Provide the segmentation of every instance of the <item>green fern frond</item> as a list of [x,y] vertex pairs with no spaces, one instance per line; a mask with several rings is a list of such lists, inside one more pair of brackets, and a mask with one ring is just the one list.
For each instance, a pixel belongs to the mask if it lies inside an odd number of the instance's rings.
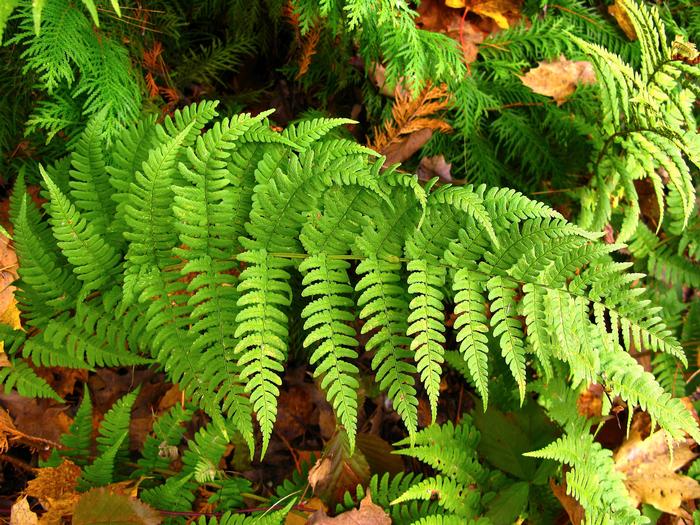
[[86,387],[84,391],[83,398],[79,406],[74,419],[66,434],[62,435],[60,441],[65,448],[59,451],[60,456],[69,459],[77,465],[84,466],[88,464],[92,451],[93,416],[92,405],[89,391]]
[[617,523],[642,524],[649,522],[637,510],[629,497],[623,481],[623,474],[616,470],[611,451],[601,447],[600,443],[595,442],[592,435],[586,432],[567,435],[537,452],[526,453],[527,456],[551,459],[574,467],[566,475],[567,493],[576,498],[585,510],[586,523],[604,525]]
[[51,197],[49,208],[50,219],[53,229],[53,233],[63,254],[73,267],[73,271],[78,279],[84,282],[80,295],[83,299],[91,292],[114,280],[118,262],[119,256],[101,236],[95,225],[89,223],[54,183],[40,165],[40,170]]

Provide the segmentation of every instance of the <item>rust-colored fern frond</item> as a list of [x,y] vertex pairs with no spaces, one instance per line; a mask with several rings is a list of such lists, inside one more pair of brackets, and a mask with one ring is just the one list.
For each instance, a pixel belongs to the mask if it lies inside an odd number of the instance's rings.
[[295,78],[298,80],[304,76],[307,73],[313,57],[316,53],[321,33],[321,29],[320,25],[316,25],[308,34],[301,38],[303,39],[299,61],[299,69]]
[[438,86],[427,85],[416,98],[410,98],[410,94],[398,88],[395,92],[395,100],[392,110],[392,119],[384,123],[383,129],[377,126],[374,130],[374,139],[369,143],[369,147],[383,153],[392,144],[401,140],[406,136],[421,130],[439,131],[447,133],[452,131],[452,127],[446,122],[436,115],[449,107],[449,94],[445,84]]

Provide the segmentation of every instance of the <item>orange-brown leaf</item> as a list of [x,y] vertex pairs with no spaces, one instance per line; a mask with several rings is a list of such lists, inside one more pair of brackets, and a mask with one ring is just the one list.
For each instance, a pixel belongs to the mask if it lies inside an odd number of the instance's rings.
[[379,506],[373,503],[369,490],[367,494],[360,503],[360,508],[351,510],[343,513],[335,517],[328,517],[323,510],[318,511],[308,520],[309,525],[391,525],[392,521],[388,514]]
[[532,89],[536,93],[552,97],[559,105],[563,104],[566,100],[576,89],[579,84],[595,84],[595,73],[591,64],[585,61],[569,61],[562,55],[557,60],[550,62],[540,62],[538,67],[532,69],[523,76],[519,77],[524,84]]
[[615,0],[614,4],[608,6],[608,11],[611,16],[613,16],[622,30],[629,39],[633,41],[637,39],[636,31],[627,12],[625,10],[620,1],[621,0]]

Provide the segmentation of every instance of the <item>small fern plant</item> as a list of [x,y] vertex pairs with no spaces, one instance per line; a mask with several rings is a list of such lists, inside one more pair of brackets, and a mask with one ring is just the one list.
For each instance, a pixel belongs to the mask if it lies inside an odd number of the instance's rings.
[[[372,371],[412,436],[416,434],[419,387],[425,394],[435,418],[446,351],[445,310],[449,301],[457,317],[452,330],[472,382],[487,406],[491,371],[489,357],[504,361],[522,402],[532,373],[550,377],[555,362],[566,362],[573,385],[596,381],[603,371],[617,376],[616,391],[631,402],[643,404],[672,438],[700,432],[680,401],[660,392],[653,378],[637,381],[641,368],[626,351],[634,347],[684,358],[684,353],[636,282],[640,277],[612,258],[617,245],[605,245],[546,206],[509,189],[423,185],[394,168],[382,170],[383,158],[334,132],[348,119],[317,119],[299,122],[280,133],[271,130],[265,112],[254,117],[246,114],[215,121],[217,103],[207,102],[185,108],[159,125],[149,118],[124,131],[109,150],[104,144],[102,113],[93,119],[68,159],[42,169],[47,220],[23,191],[21,179],[10,202],[20,266],[19,299],[27,331],[4,330],[7,353],[14,366],[2,369],[4,382],[25,394],[56,396],[27,364],[84,368],[155,363],[221,428],[235,429],[255,449],[253,413],[261,430],[263,455],[272,433],[290,340],[289,317],[299,310],[304,329],[303,350],[353,447],[358,417],[359,352],[370,352]],[[369,337],[360,349],[358,331]]]
[[658,212],[652,225],[657,231],[662,227],[671,234],[679,235],[688,224],[696,209],[693,170],[700,166],[700,138],[693,110],[698,94],[699,68],[686,61],[694,46],[679,39],[669,44],[665,27],[657,8],[630,0],[624,0],[621,4],[635,29],[641,48],[641,69],[637,70],[610,51],[572,36],[581,49],[588,54],[597,71],[603,120],[594,139],[593,187],[582,197],[583,213],[580,220],[582,226],[595,231],[603,228],[617,211],[622,216],[618,228],[618,241],[626,242],[633,238],[640,223],[640,201],[635,182],[648,181],[657,200]]
[[[187,424],[191,422],[194,412],[193,408],[176,405],[155,419],[152,430],[146,438],[138,458],[132,458],[129,445],[130,436],[131,410],[140,391],[136,390],[120,398],[104,416],[98,430],[97,437],[93,440],[93,411],[89,391],[86,390],[71,427],[60,439],[61,447],[53,450],[48,460],[43,463],[43,467],[57,467],[67,459],[82,469],[76,487],[79,492],[128,480],[139,480],[139,499],[158,509],[170,511],[192,512],[197,495],[205,495],[211,508],[222,514],[244,507],[244,496],[252,492],[252,485],[246,478],[227,476],[219,466],[231,440],[231,430],[212,423],[200,427],[190,439]],[[277,518],[268,523],[281,523],[283,513],[273,513]],[[168,522],[179,523],[177,518]]]

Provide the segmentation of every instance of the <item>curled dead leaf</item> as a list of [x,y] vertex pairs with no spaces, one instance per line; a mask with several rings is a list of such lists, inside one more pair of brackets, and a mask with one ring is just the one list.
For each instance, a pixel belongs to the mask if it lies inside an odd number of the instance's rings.
[[536,93],[551,97],[556,101],[557,105],[563,104],[569,96],[573,94],[579,84],[592,84],[596,82],[595,72],[591,63],[584,61],[569,61],[562,55],[556,60],[551,62],[541,61],[538,67],[531,69],[523,76],[519,77],[522,82]]
[[312,515],[308,522],[309,525],[391,525],[392,521],[388,514],[380,507],[372,502],[371,495],[369,491],[360,503],[359,509],[353,509],[343,513],[335,517],[328,517],[324,510],[319,510]]
[[417,171],[418,179],[422,181],[427,181],[437,176],[441,182],[448,183],[452,183],[453,181],[451,174],[451,163],[447,163],[443,155],[439,155],[431,157],[423,157],[421,160]]

